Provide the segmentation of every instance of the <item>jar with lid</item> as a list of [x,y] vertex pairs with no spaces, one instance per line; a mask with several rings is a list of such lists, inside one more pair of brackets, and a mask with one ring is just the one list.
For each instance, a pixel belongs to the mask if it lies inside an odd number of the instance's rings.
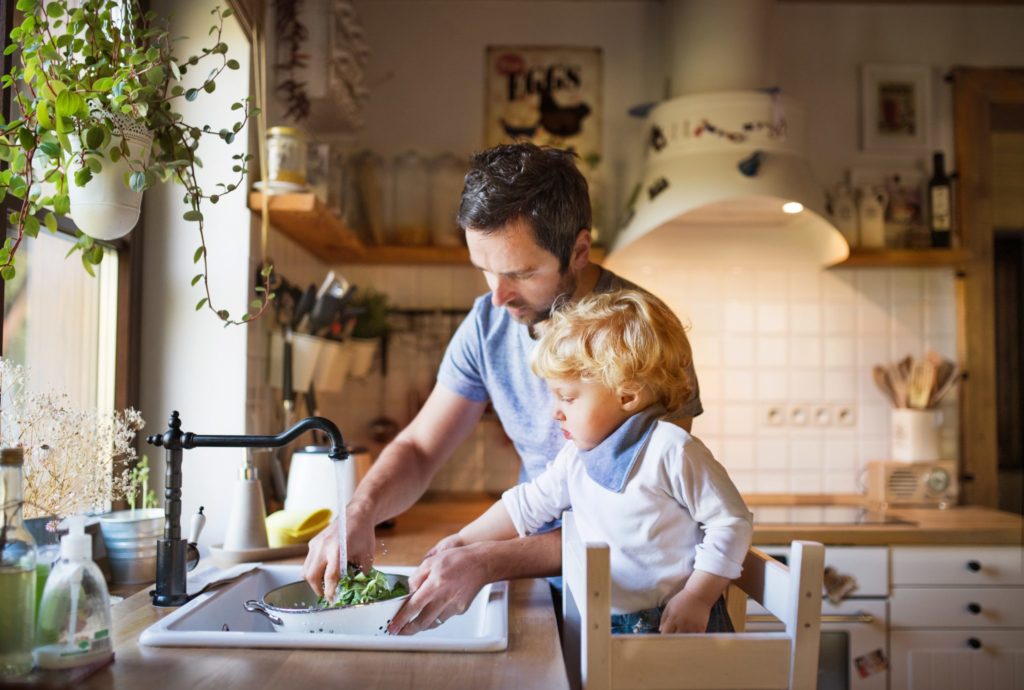
[[305,133],[300,129],[292,127],[276,126],[270,128],[267,133],[267,179],[271,188],[285,189],[290,187],[297,191],[305,186],[306,178],[307,145]]
[[457,246],[462,243],[462,236],[456,220],[464,184],[464,177],[468,166],[466,161],[450,153],[445,153],[433,158],[430,167],[430,231],[433,244],[440,246]]
[[428,168],[425,159],[414,151],[410,151],[396,158],[394,171],[395,235],[398,243],[404,245],[423,245],[428,243],[430,239],[428,220],[429,197]]

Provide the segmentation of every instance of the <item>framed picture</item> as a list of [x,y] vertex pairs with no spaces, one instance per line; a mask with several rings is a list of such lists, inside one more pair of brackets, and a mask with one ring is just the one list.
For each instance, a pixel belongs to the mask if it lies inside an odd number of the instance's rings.
[[581,168],[595,167],[601,159],[601,107],[602,56],[600,48],[576,47],[536,47],[490,46],[486,50],[486,105],[485,142],[487,147],[520,140],[572,150],[587,164]]
[[862,148],[866,151],[900,151],[925,149],[929,142],[930,78],[930,66],[924,65],[864,64],[862,68]]

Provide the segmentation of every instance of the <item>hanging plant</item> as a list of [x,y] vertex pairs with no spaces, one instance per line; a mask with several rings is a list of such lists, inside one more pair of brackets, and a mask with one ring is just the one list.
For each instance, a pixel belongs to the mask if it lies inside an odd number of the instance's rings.
[[[174,105],[212,93],[222,72],[239,69],[239,62],[227,57],[228,47],[222,38],[224,20],[233,10],[213,8],[208,46],[188,58],[174,55],[170,35],[154,12],[143,13],[137,0],[18,0],[16,8],[24,18],[12,28],[6,54],[17,53],[11,72],[0,77],[0,86],[10,91],[16,113],[9,123],[0,119],[0,159],[8,164],[0,173],[0,201],[9,193],[22,201],[7,219],[16,232],[0,249],[0,276],[7,281],[15,275],[17,250],[25,236],[35,237],[43,226],[56,233],[58,215],[69,215],[82,225],[87,215],[83,209],[75,210],[78,188],[88,188],[108,168],[122,167],[121,184],[139,193],[160,182],[173,181],[183,186],[184,220],[197,223],[199,242],[192,259],[200,268],[191,285],[202,283],[204,294],[195,309],[209,308],[226,324],[246,323],[264,314],[271,298],[268,288],[270,265],[261,270],[262,281],[246,312],[234,320],[228,311],[215,305],[210,293],[203,206],[244,185],[250,154],[232,154],[234,178],[205,191],[196,178],[202,164],[196,153],[204,137],[216,136],[229,146],[257,110],[248,97],[231,104],[239,119],[230,127],[215,131],[211,126],[186,123]],[[83,265],[91,275],[104,254],[86,226],[71,251],[80,251]],[[179,83],[186,72],[208,69],[200,85],[188,88]]]

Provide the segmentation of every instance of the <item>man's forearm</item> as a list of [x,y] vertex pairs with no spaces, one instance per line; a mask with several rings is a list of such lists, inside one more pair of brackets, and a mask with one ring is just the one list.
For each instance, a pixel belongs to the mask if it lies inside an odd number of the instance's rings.
[[428,463],[412,443],[399,438],[387,446],[376,460],[369,471],[359,484],[349,504],[349,511],[367,515],[375,524],[400,514],[413,505],[425,492],[433,475]]
[[465,547],[478,550],[478,554],[486,565],[489,582],[522,578],[559,576],[561,572],[561,529],[538,535],[491,542],[482,542]]

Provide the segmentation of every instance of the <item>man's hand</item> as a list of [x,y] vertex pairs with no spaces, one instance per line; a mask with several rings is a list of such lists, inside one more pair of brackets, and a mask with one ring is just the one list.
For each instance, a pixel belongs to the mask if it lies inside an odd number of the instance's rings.
[[394,617],[388,627],[388,633],[409,635],[438,626],[452,616],[464,613],[468,608],[479,591],[490,581],[485,564],[488,556],[480,551],[487,549],[487,544],[457,545],[454,541],[459,535],[450,535],[435,546],[410,578],[409,583],[413,593]]
[[428,558],[449,549],[465,546],[466,544],[460,534],[456,533],[443,538],[425,554],[424,559]]
[[[303,577],[318,596],[327,596],[328,600],[333,599],[341,573],[340,554],[337,518],[310,541],[308,553],[303,566]],[[364,572],[368,572],[373,563],[375,546],[375,537],[373,520],[363,513],[350,507],[347,517],[347,541],[348,547],[347,560]]]
[[659,632],[663,634],[670,633],[704,633],[707,628],[713,603],[709,604],[694,594],[683,589],[670,599],[661,617]]

